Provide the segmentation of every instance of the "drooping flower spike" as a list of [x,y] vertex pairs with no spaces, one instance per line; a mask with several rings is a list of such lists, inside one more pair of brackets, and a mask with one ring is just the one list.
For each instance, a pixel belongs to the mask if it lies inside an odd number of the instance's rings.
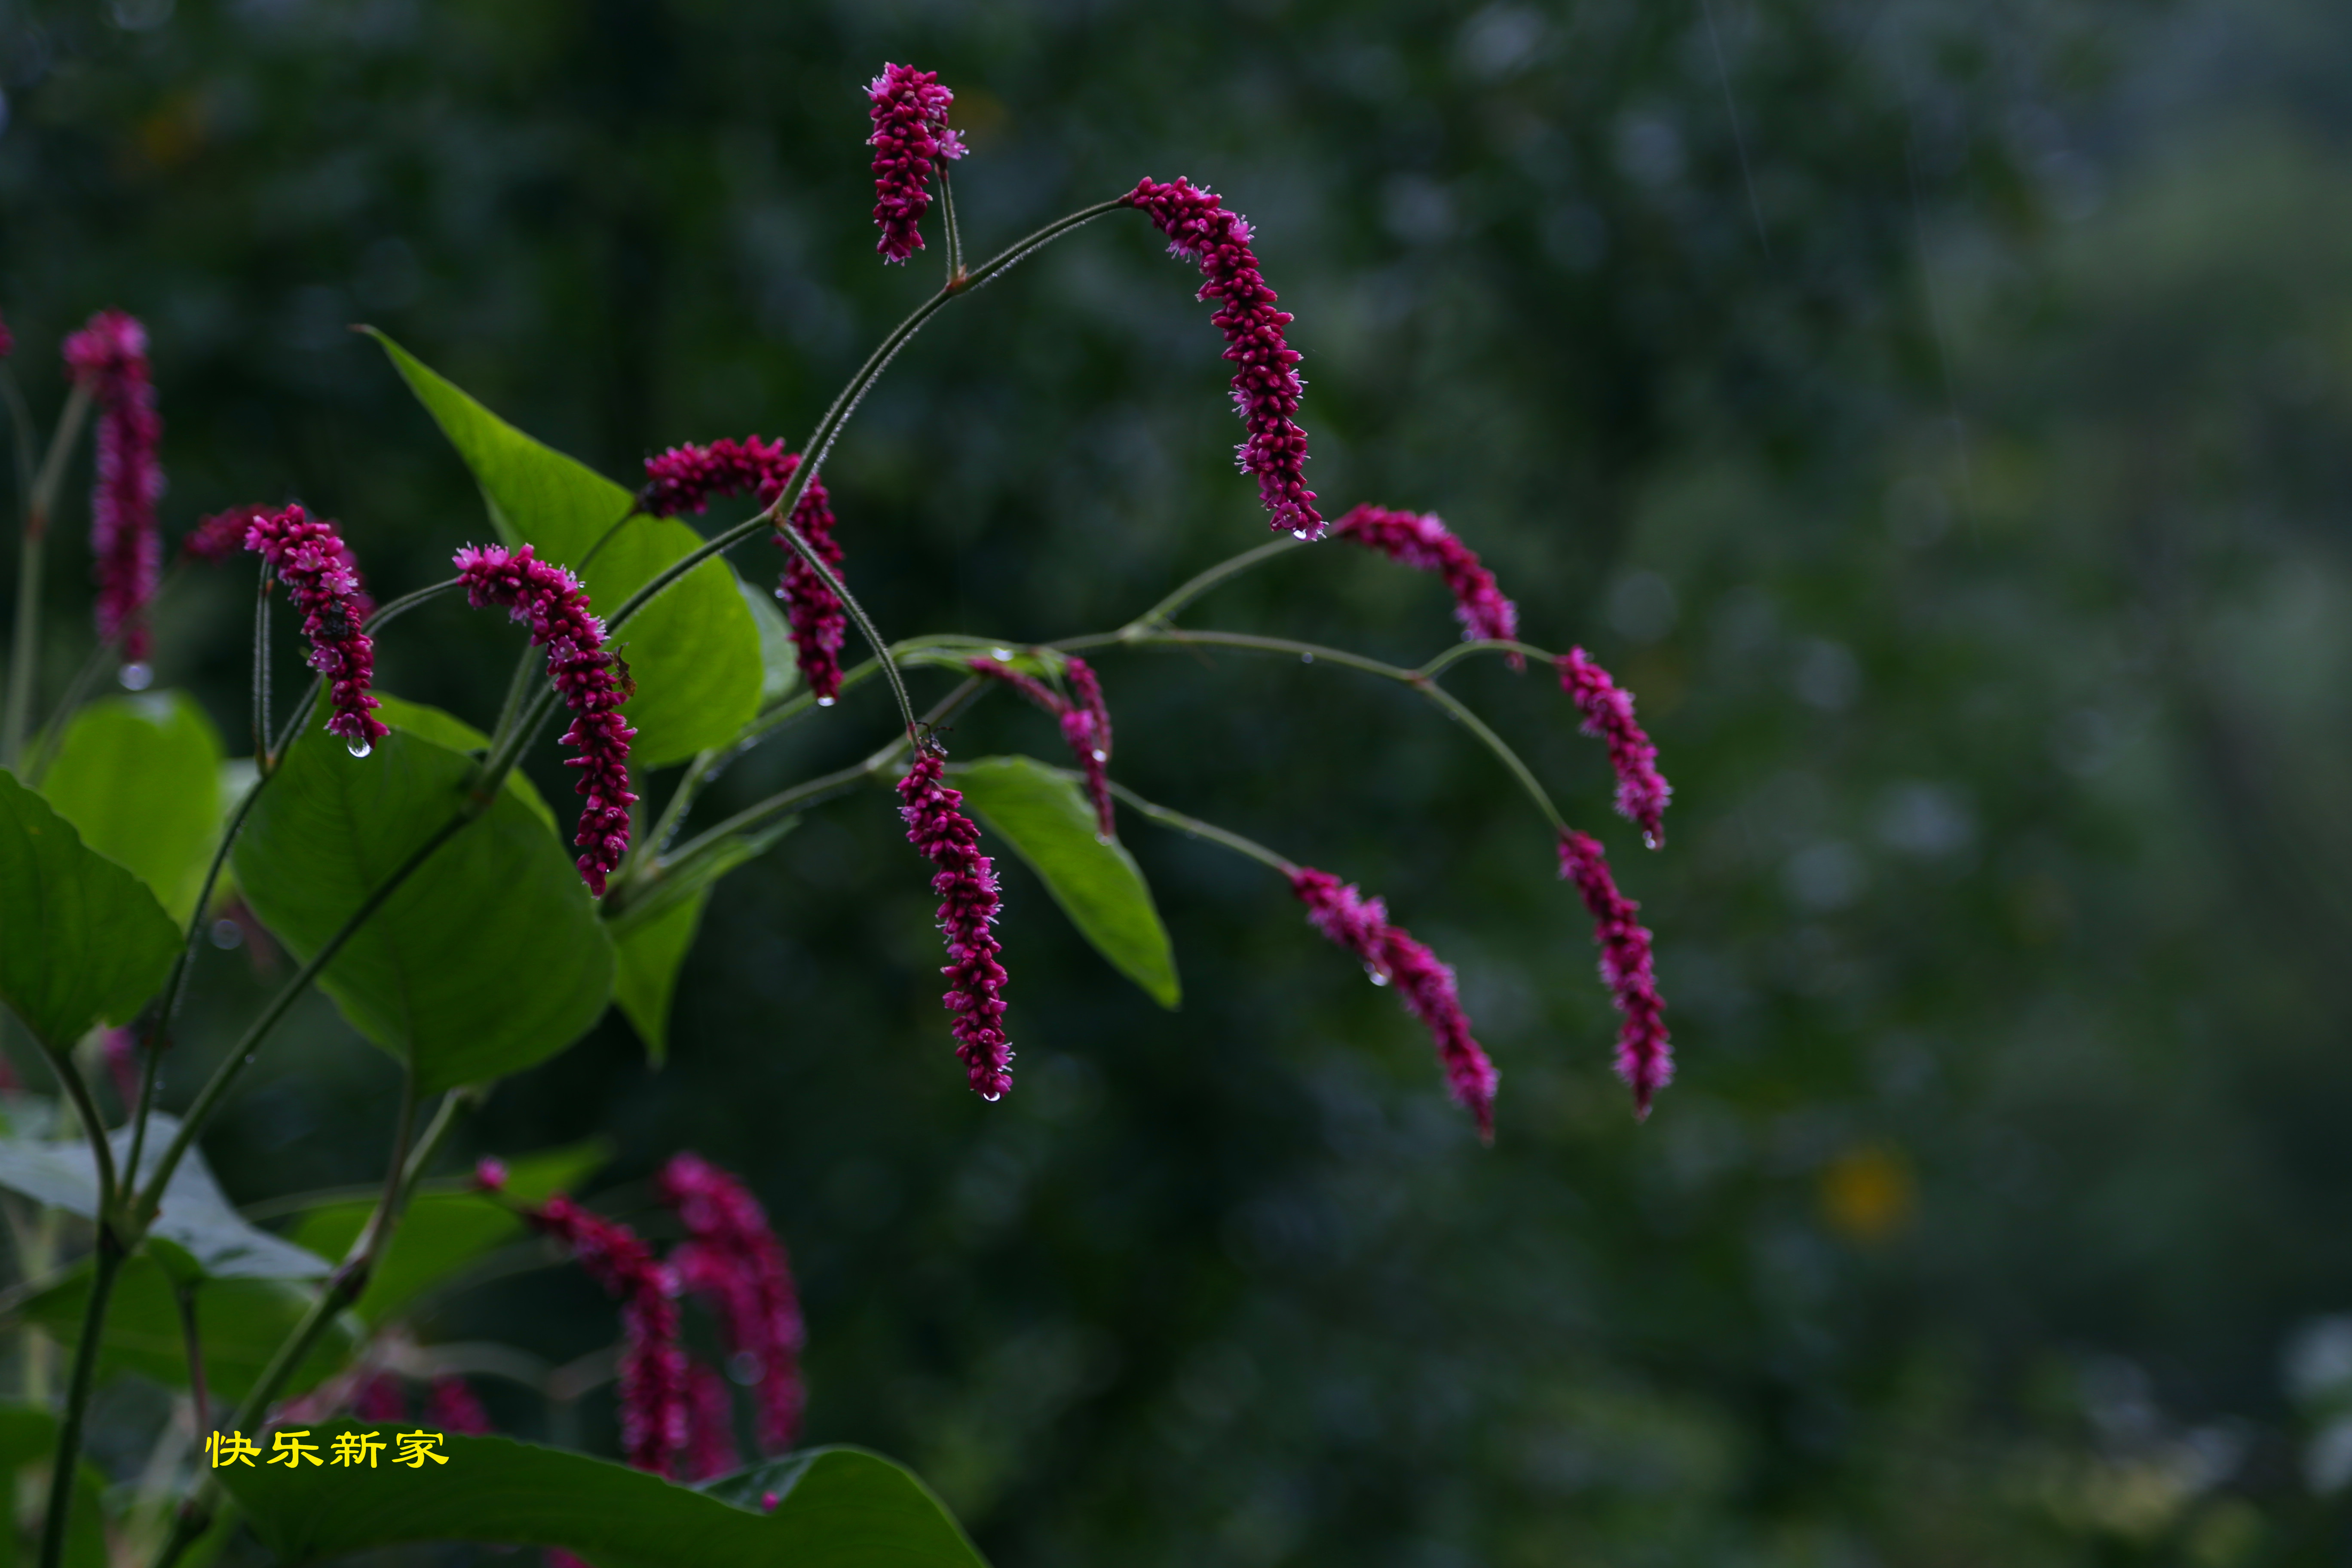
[[67,338],[62,352],[70,379],[88,391],[97,406],[95,479],[91,499],[91,542],[99,590],[96,604],[97,628],[101,639],[121,637],[125,662],[139,662],[148,656],[151,635],[140,616],[158,586],[161,552],[155,512],[164,487],[158,455],[162,428],[150,373],[145,329],[136,319],[116,310],[93,314],[85,327]]
[[[493,1430],[488,1414],[471,1386],[461,1374],[446,1373],[436,1376],[427,1388],[425,1424],[450,1433],[467,1436],[487,1435]],[[397,1414],[390,1419],[404,1418]]]
[[806,1335],[786,1254],[756,1198],[735,1179],[691,1152],[680,1152],[667,1163],[656,1180],[656,1194],[678,1215],[689,1239],[673,1250],[669,1260],[683,1289],[701,1297],[711,1308],[730,1355],[746,1359],[759,1400],[759,1440],[769,1454],[788,1449],[798,1436],[804,1397],[798,1363]]
[[[753,492],[762,507],[775,502],[802,461],[780,443],[751,435],[740,443],[725,437],[706,446],[680,445],[646,460],[647,484],[637,498],[640,508],[653,515],[668,517],[685,511],[702,512],[711,500]],[[845,606],[824,580],[778,531],[774,541],[788,555],[777,595],[784,601],[798,664],[821,706],[837,700],[841,678],[840,656],[847,627]],[[838,569],[844,555],[835,536],[836,522],[822,477],[813,475],[793,506],[791,521],[825,565]]]
[[1656,768],[1657,750],[1635,720],[1633,699],[1579,647],[1558,659],[1561,685],[1583,714],[1582,732],[1603,740],[1618,781],[1615,809],[1640,828],[1645,846],[1654,849],[1664,845],[1662,816],[1673,791]]
[[267,515],[268,509],[255,505],[236,506],[202,518],[181,542],[181,554],[189,559],[216,565],[243,551],[247,530],[253,521]]
[[373,712],[380,704],[372,693],[373,641],[362,626],[371,608],[346,546],[332,521],[310,518],[297,502],[271,514],[247,508],[244,548],[263,556],[287,590],[289,605],[305,617],[300,629],[311,647],[308,665],[325,679],[331,715],[324,728],[343,739],[355,754],[362,755],[390,731]]
[[[1418,514],[1367,505],[1354,507],[1333,526],[1336,536],[1377,551],[1407,566],[1440,576],[1455,599],[1455,616],[1463,625],[1465,640],[1513,640],[1518,633],[1517,606],[1500,593],[1494,575],[1434,512]],[[1513,668],[1524,668],[1523,657],[1516,653],[1508,656]]]
[[1294,894],[1308,906],[1310,922],[1331,942],[1355,954],[1378,984],[1394,984],[1401,1001],[1429,1030],[1454,1096],[1474,1116],[1481,1139],[1491,1143],[1494,1134],[1493,1111],[1499,1075],[1475,1037],[1460,1004],[1454,972],[1404,929],[1389,923],[1382,900],[1364,898],[1357,887],[1313,868],[1298,868],[1291,875]]
[[937,73],[888,63],[868,87],[873,131],[867,141],[875,149],[873,169],[877,195],[874,218],[881,232],[876,249],[887,262],[904,262],[925,246],[917,226],[931,202],[930,181],[938,162],[961,158],[967,150],[946,122],[954,94],[940,83]]
[[679,1462],[680,1478],[691,1484],[729,1473],[738,1468],[740,1458],[733,1425],[732,1396],[727,1379],[709,1366],[695,1361],[688,1369],[687,1401],[688,1415],[686,1442]]
[[14,342],[6,322],[5,317],[0,317],[0,360],[5,360],[13,354]]
[[1296,367],[1301,356],[1286,343],[1285,330],[1294,317],[1276,308],[1276,293],[1266,285],[1250,244],[1252,232],[1246,218],[1223,207],[1218,196],[1181,178],[1169,184],[1144,178],[1122,201],[1148,215],[1170,241],[1170,253],[1198,263],[1204,280],[1197,297],[1218,300],[1213,320],[1227,339],[1226,359],[1235,363],[1232,396],[1247,427],[1247,437],[1236,450],[1239,468],[1255,476],[1273,528],[1304,539],[1320,538],[1327,527],[1303,479],[1307,437],[1294,421],[1304,384]]
[[574,720],[562,740],[579,753],[565,763],[583,772],[575,791],[586,796],[574,842],[583,851],[575,863],[593,893],[603,896],[608,876],[626,852],[631,838],[628,808],[638,798],[629,788],[627,762],[633,731],[618,711],[629,694],[615,656],[604,648],[604,626],[588,608],[588,595],[568,570],[536,559],[530,544],[510,553],[501,544],[461,547],[453,559],[474,606],[504,606],[515,621],[528,623],[531,643],[548,648],[548,673]]
[[1562,832],[1559,847],[1560,876],[1576,885],[1594,920],[1600,970],[1622,1016],[1616,1052],[1616,1071],[1633,1090],[1637,1118],[1647,1117],[1655,1092],[1672,1080],[1674,1067],[1669,1034],[1662,1018],[1664,1005],[1656,988],[1652,952],[1652,934],[1634,919],[1640,905],[1623,897],[1615,885],[1601,846],[1591,837],[1570,830]]
[[1047,686],[993,658],[977,656],[967,662],[974,673],[1003,682],[1055,718],[1068,749],[1085,776],[1088,796],[1097,813],[1098,836],[1107,842],[1115,837],[1115,812],[1107,773],[1111,743],[1111,725],[1098,679],[1085,660],[1076,656],[1065,656],[1065,671],[1073,697],[1066,699]]
[[951,1028],[972,1089],[992,1102],[1010,1091],[1013,1053],[1003,1026],[1006,974],[998,961],[1000,946],[992,929],[1001,903],[999,887],[991,858],[979,852],[979,829],[961,810],[962,794],[944,783],[945,760],[934,747],[925,744],[898,786],[908,839],[939,868],[931,886],[941,900],[938,913],[950,963],[941,972],[950,980],[942,1005],[956,1016]]
[[629,1227],[583,1210],[560,1193],[543,1205],[520,1211],[530,1225],[562,1243],[594,1280],[620,1301],[624,1337],[619,1379],[623,1451],[630,1466],[667,1476],[687,1441],[687,1359],[680,1346],[676,1278]]

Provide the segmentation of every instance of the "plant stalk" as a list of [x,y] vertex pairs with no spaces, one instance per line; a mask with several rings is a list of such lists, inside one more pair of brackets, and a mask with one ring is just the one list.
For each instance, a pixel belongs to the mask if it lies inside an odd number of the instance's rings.
[[[67,458],[93,405],[89,387],[77,384],[70,392],[37,477],[32,478],[24,505],[16,615],[5,709],[0,711],[0,765],[12,766],[17,762],[35,695],[40,626],[40,589],[45,540],[57,490],[61,484]],[[19,455],[29,449],[29,442],[19,442]],[[19,428],[24,428],[19,399]]]
[[106,1224],[99,1226],[94,1268],[80,1337],[76,1346],[60,1426],[40,1547],[39,1568],[62,1568],[74,1481],[79,1464],[85,1418],[93,1388],[105,1318],[115,1280],[123,1261],[123,1252]]

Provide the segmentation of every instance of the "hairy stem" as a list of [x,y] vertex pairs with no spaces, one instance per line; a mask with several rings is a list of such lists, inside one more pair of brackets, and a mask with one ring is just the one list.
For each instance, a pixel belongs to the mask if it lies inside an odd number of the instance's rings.
[[254,616],[251,681],[251,718],[253,752],[257,766],[265,773],[274,771],[275,760],[271,752],[270,674],[269,660],[271,634],[270,595],[273,569],[266,558],[260,563]]
[[76,1346],[56,1450],[40,1551],[40,1568],[60,1568],[64,1556],[74,1480],[78,1468],[85,1419],[94,1383],[105,1317],[124,1255],[107,1226],[101,1224],[80,1337]]
[[174,1285],[173,1293],[183,1333],[184,1345],[189,1374],[194,1429],[200,1436],[212,1431],[206,1376],[203,1357],[195,1294],[193,1285]]
[[[73,385],[37,473],[28,477],[23,510],[17,607],[6,702],[0,713],[0,765],[14,765],[18,757],[35,694],[39,644],[40,593],[44,543],[58,489],[61,483],[68,458],[93,405],[87,385]],[[26,433],[18,442],[19,462],[30,452],[29,430],[20,396],[12,399],[17,429]]]
[[1163,628],[1176,613],[1223,582],[1263,563],[1299,548],[1303,541],[1281,537],[1221,562],[1195,575],[1130,622],[1126,629],[1139,632]]
[[876,653],[910,735],[914,732],[916,719],[905,685],[888,645],[884,642],[873,621],[832,567],[821,559],[799,530],[786,518],[780,518],[776,528],[791,547],[844,605]]
[[1115,796],[1141,815],[1163,826],[1197,838],[1211,841],[1270,867],[1287,878],[1295,875],[1298,868],[1278,853],[1245,837],[1145,799],[1114,780],[1109,786]]
[[1556,664],[1559,656],[1529,644],[1513,640],[1482,639],[1454,645],[1419,667],[1417,673],[1425,678],[1433,678],[1454,664],[1474,656],[1488,653],[1534,658],[1547,664]]

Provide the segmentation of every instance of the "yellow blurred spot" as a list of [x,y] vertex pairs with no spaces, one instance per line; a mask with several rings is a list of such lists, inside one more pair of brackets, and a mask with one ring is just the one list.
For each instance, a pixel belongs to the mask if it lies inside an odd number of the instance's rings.
[[1885,1241],[1907,1226],[1916,1211],[1916,1192],[1909,1166],[1898,1150],[1885,1144],[1869,1144],[1848,1150],[1822,1168],[1819,1179],[1819,1199],[1823,1217],[1831,1228],[1850,1241],[1868,1245]]

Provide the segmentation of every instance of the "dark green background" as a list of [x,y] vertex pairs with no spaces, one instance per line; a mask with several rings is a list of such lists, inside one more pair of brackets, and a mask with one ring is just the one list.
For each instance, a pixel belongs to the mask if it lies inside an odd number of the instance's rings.
[[[683,1145],[748,1173],[791,1242],[810,1306],[813,1438],[872,1444],[925,1473],[1003,1564],[2332,1563],[2347,1549],[2344,1510],[2306,1479],[2326,1399],[2286,1376],[2287,1348],[2350,1309],[2346,800],[2352,184],[2345,174],[2352,18],[2323,0],[2077,5],[1594,0],[1474,9],[1407,1],[782,5],[740,0],[115,0],[111,5],[0,4],[0,297],[37,403],[55,406],[58,336],[110,303],[152,326],[174,532],[218,505],[294,496],[342,519],[374,584],[414,587],[488,526],[461,468],[352,321],[376,322],[521,426],[625,481],[661,445],[751,430],[797,440],[870,343],[933,284],[937,250],[887,271],[872,255],[861,87],[887,58],[941,69],[972,146],[956,189],[977,248],[1151,175],[1191,174],[1249,215],[1305,359],[1312,480],[1333,512],[1361,500],[1440,510],[1495,566],[1537,641],[1589,646],[1636,690],[1678,795],[1658,857],[1608,814],[1605,764],[1542,673],[1465,668],[1457,680],[1610,845],[1654,928],[1682,1074],[1641,1128],[1607,1068],[1612,1017],[1540,822],[1446,722],[1406,696],[1326,668],[1143,654],[1103,661],[1125,781],[1364,883],[1451,962],[1504,1080],[1496,1148],[1479,1149],[1411,1025],[1255,867],[1129,826],[1175,935],[1188,1002],[1161,1015],[1083,947],[1025,872],[1010,870],[1004,927],[1020,1088],[994,1108],[965,1093],[939,1008],[926,876],[880,794],[835,805],[720,890],[688,970],[668,1068],[653,1074],[618,1019],[497,1097],[467,1141],[509,1153],[604,1131],[625,1184]],[[829,466],[852,581],[887,629],[1044,638],[1116,624],[1189,572],[1263,536],[1197,280],[1134,218],[1099,225],[940,319],[890,373]],[[320,1004],[300,1014],[209,1147],[240,1196],[364,1179],[384,1131],[387,1068]],[[1317,637],[1414,661],[1453,632],[1435,585],[1330,544],[1212,600],[1202,623]],[[511,655],[510,629],[445,604],[386,639],[384,684],[487,721]],[[468,1299],[424,1328],[567,1358],[610,1336],[608,1309],[576,1278],[541,1274]],[[179,601],[158,664],[244,727],[241,572]],[[890,721],[872,691],[730,776],[731,800],[859,753]],[[1044,719],[999,706],[958,726],[957,751],[1055,748]],[[260,994],[240,954],[199,982],[211,1049]],[[53,672],[89,646],[77,555],[52,578]],[[541,1431],[530,1399],[490,1389],[502,1420]]]

